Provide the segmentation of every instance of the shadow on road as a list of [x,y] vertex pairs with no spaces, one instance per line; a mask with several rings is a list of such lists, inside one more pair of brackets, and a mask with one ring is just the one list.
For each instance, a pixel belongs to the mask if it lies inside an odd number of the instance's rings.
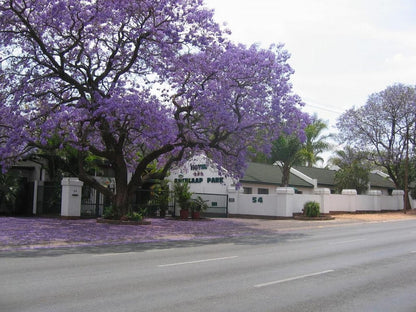
[[26,250],[4,251],[0,251],[0,258],[42,257],[55,257],[72,254],[94,254],[117,253],[121,253],[142,252],[150,250],[178,248],[184,248],[227,243],[239,245],[259,245],[283,243],[289,240],[300,239],[308,235],[301,233],[294,233],[277,233],[262,235],[245,235],[233,237],[205,239],[179,240],[173,240],[154,242],[124,243],[126,244],[112,244],[92,246],[61,247],[51,248],[43,248]]

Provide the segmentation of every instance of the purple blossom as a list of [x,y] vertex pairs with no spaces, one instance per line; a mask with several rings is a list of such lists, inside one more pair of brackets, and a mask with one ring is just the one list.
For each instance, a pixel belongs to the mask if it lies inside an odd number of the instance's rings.
[[1,217],[0,222],[0,251],[28,249],[51,248],[81,246],[115,245],[131,243],[139,244],[149,242],[154,242],[203,239],[228,238],[246,236],[270,234],[267,230],[256,229],[230,219],[208,219],[200,221],[181,221],[165,219],[150,219],[151,225],[114,225],[97,223],[95,219],[77,220],[68,220],[48,218],[17,218]]
[[[246,160],[246,147],[258,143],[255,147],[267,151],[269,142],[277,136],[283,124],[291,127],[290,131],[302,129],[306,119],[300,110],[302,103],[299,97],[292,93],[290,78],[294,71],[288,64],[289,54],[281,45],[273,45],[268,49],[231,43],[226,40],[226,34],[213,19],[213,11],[206,9],[202,0],[118,1],[110,0],[88,1],[62,0],[51,2],[46,0],[26,1],[11,0],[0,4],[0,55],[6,56],[1,60],[0,75],[0,99],[3,105],[0,111],[0,164],[10,164],[12,156],[18,159],[34,149],[46,147],[52,137],[61,139],[57,147],[78,149],[78,163],[82,164],[90,154],[105,160],[115,170],[116,188],[115,193],[103,187],[80,168],[79,178],[99,190],[112,200],[114,208],[127,209],[126,199],[148,178],[149,166],[157,162],[163,176],[175,162],[195,153],[204,152],[232,175],[241,176]],[[127,171],[133,172],[132,179],[127,182]],[[264,134],[262,140],[258,140],[259,132]]]
[[358,150],[367,152],[367,158],[375,163],[375,165],[385,169],[398,189],[405,189],[404,166],[407,157],[412,158],[414,157],[416,126],[416,87],[413,85],[395,84],[379,92],[370,95],[365,105],[357,108],[352,108],[343,113],[339,118],[337,122],[337,126],[339,130],[339,138],[340,142],[345,142]]

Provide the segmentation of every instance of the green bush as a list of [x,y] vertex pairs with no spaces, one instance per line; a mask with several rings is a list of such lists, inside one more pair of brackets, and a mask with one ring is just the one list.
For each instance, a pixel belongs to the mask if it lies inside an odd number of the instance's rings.
[[130,208],[128,209],[128,213],[120,217],[116,214],[112,206],[106,206],[105,208],[104,206],[103,217],[105,219],[118,220],[118,219],[126,221],[141,221],[143,220],[145,215],[146,215],[146,209],[139,209],[139,211],[134,211]]
[[103,217],[105,219],[115,219],[116,217],[116,212],[115,214],[114,210],[112,206],[106,206],[105,208],[104,206]]
[[318,217],[320,214],[320,207],[319,203],[313,201],[309,201],[304,204],[304,207],[303,212],[305,216],[310,217]]
[[190,210],[192,203],[191,198],[193,193],[191,192],[190,191],[190,187],[188,183],[186,182],[176,182],[174,185],[174,192],[175,200],[179,205],[182,211],[183,210]]
[[191,209],[192,213],[194,211],[201,212],[205,211],[208,207],[207,203],[209,201],[207,200],[203,200],[203,198],[199,196],[197,198],[193,199],[192,198],[191,205]]
[[144,214],[143,211],[138,212],[136,211],[131,211],[125,216],[127,220],[132,221],[142,221],[144,217],[143,218]]
[[171,194],[170,195],[169,185],[167,180],[163,180],[153,186],[152,191],[153,189],[154,198],[156,201],[160,210],[161,214],[163,214],[168,210],[170,198]]

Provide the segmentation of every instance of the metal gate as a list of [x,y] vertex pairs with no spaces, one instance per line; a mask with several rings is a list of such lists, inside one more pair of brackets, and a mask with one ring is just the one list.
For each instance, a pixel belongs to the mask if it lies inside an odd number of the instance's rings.
[[[95,189],[87,185],[84,185],[82,190],[81,209],[81,216],[89,217],[95,217],[102,216],[104,211],[106,207],[110,207],[111,203],[109,199],[101,193]],[[153,217],[159,215],[160,215],[160,204],[157,198],[155,198],[153,190],[145,190],[139,189],[136,193],[133,200],[129,204],[129,208],[133,211],[139,211],[143,212],[145,216]],[[168,210],[172,210],[173,205],[173,194],[170,198],[168,206]]]
[[[88,186],[84,185],[83,187],[81,205],[81,216],[102,216],[105,207],[112,204],[107,200],[103,194]],[[192,198],[196,198],[199,196],[207,203],[208,207],[202,214],[207,217],[220,217],[224,218],[228,217],[228,194],[193,193]],[[134,202],[130,204],[131,208],[135,211],[145,211],[145,215],[151,217],[159,215],[159,203],[151,190],[137,190],[136,197]],[[175,215],[176,206],[174,202],[174,197],[172,193],[171,194],[168,207],[168,211],[173,215]]]
[[55,182],[44,182],[44,184],[38,186],[37,193],[37,214],[42,215],[60,215],[61,211],[61,197],[62,189],[60,184]]
[[191,198],[195,198],[199,196],[207,203],[208,207],[203,213],[204,216],[209,217],[218,217],[227,218],[228,216],[228,195],[226,194],[221,194],[201,193],[194,193]]
[[88,185],[84,185],[82,189],[81,208],[81,216],[88,217],[95,217],[102,216],[104,211],[104,207],[111,205],[108,199],[101,193],[95,189]]

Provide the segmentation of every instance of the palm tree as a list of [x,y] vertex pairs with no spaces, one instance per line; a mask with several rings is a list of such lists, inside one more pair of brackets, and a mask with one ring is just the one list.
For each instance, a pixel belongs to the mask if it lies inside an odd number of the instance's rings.
[[303,164],[311,167],[320,161],[322,162],[325,160],[319,155],[323,152],[330,149],[331,145],[327,141],[327,139],[333,136],[331,134],[327,135],[323,135],[322,131],[328,128],[327,124],[315,115],[312,119],[312,123],[305,127],[305,132],[306,140],[303,145],[303,148],[299,152]]
[[301,159],[299,156],[299,152],[302,147],[302,143],[296,135],[292,134],[288,134],[282,133],[277,140],[272,142],[272,150],[270,160],[271,163],[275,163],[276,161],[281,162],[280,167],[282,171],[282,180],[281,182],[282,186],[289,186],[290,168],[294,165],[300,164]]

